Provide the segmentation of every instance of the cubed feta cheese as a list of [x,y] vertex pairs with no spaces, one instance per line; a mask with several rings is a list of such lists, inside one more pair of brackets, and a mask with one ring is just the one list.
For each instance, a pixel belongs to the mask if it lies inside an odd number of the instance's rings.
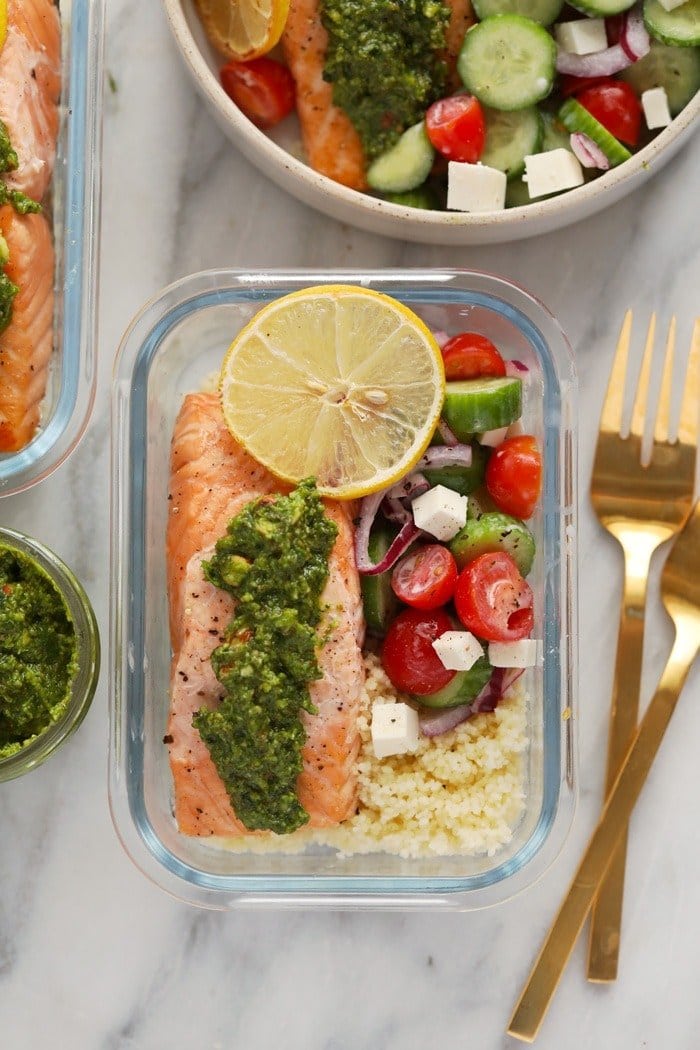
[[489,661],[493,667],[507,668],[523,668],[534,666],[538,661],[539,645],[537,639],[523,639],[518,641],[502,642],[491,642],[488,647]]
[[663,87],[656,87],[642,92],[641,101],[646,123],[649,129],[654,129],[667,126],[671,123],[672,119],[669,108],[667,93]]
[[508,433],[508,427],[504,427],[485,432],[477,436],[478,440],[481,445],[494,448],[500,445],[505,439]]
[[505,206],[505,199],[507,180],[505,173],[485,165],[455,162],[449,162],[448,175],[447,209],[471,212],[484,212],[502,210]]
[[607,36],[604,19],[583,18],[579,20],[561,23],[555,26],[555,38],[562,50],[568,53],[579,55],[585,55],[605,50],[608,46]]
[[482,646],[470,631],[447,631],[432,642],[432,646],[446,670],[469,671],[484,654]]
[[575,187],[582,184],[584,180],[582,168],[577,158],[567,148],[559,148],[554,150],[525,157],[526,174],[522,177],[527,184],[530,198],[535,198]]
[[467,511],[467,497],[441,485],[437,485],[412,501],[412,509],[415,525],[440,540],[445,541],[452,539],[466,523]]
[[664,9],[668,12],[670,12],[687,2],[687,0],[659,0],[659,2]]
[[419,743],[419,721],[417,712],[405,703],[398,702],[385,704],[375,703],[372,708],[371,733],[374,751],[377,758],[381,759],[393,755],[399,755],[415,751]]
[[519,436],[523,436],[526,432],[523,424],[522,419],[518,419],[509,426],[507,432],[507,437],[509,438]]

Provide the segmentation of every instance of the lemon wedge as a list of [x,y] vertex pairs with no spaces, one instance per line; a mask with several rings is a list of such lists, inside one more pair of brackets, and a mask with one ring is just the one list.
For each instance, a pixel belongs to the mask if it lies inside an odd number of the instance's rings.
[[286,24],[289,8],[289,0],[194,0],[208,38],[214,47],[229,58],[244,61],[260,56],[272,49],[279,40]]
[[445,385],[441,352],[430,330],[410,309],[388,296],[358,286],[317,286],[285,296],[264,307],[239,334],[227,352],[222,368],[220,384],[224,417],[233,436],[254,457],[278,477],[292,483],[314,475],[320,492],[337,499],[357,498],[391,485],[411,469],[426,449],[441,412]]
[[0,48],[1,50],[5,42],[7,34],[7,0],[0,0]]

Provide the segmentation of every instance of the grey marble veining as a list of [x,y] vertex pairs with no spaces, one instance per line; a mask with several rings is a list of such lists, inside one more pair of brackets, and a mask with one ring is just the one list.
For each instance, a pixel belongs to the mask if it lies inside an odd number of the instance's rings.
[[[0,1045],[8,1050],[206,1050],[423,1050],[501,1050],[518,1045],[503,1034],[512,1006],[596,817],[601,791],[621,566],[614,545],[598,528],[585,499],[599,406],[622,313],[631,305],[643,322],[651,309],[680,315],[680,340],[686,343],[700,299],[700,138],[696,140],[654,181],[620,204],[576,227],[509,247],[449,249],[401,244],[339,225],[292,200],[235,153],[209,118],[178,63],[157,3],[110,0],[106,62],[118,89],[106,91],[99,392],[92,424],[78,451],[53,478],[22,496],[0,502],[0,520],[46,541],[75,568],[93,598],[106,646],[108,609],[109,445],[108,394],[112,359],[123,330],[140,305],[167,282],[197,269],[212,267],[459,265],[499,272],[526,285],[558,315],[576,349],[580,375],[581,581],[580,804],[570,841],[549,874],[523,896],[489,911],[459,915],[414,914],[204,913],[173,902],[139,875],[123,852],[111,826],[106,793],[107,665],[91,711],[79,733],[43,769],[0,788]],[[584,981],[584,944],[578,945],[537,1044],[544,1050],[690,1050],[697,1046],[700,897],[699,793],[700,676],[696,667],[634,819],[630,846],[621,972],[616,986],[595,988]],[[643,697],[648,700],[668,649],[671,632],[656,610],[649,621]]]

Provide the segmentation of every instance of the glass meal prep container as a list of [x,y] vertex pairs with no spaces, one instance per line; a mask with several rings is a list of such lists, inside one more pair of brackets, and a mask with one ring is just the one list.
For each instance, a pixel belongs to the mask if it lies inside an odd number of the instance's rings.
[[[466,270],[426,271],[245,272],[213,271],[191,276],[171,286],[145,306],[129,327],[116,358],[113,391],[110,801],[118,837],[138,867],[159,886],[183,901],[214,908],[269,904],[283,905],[475,908],[499,902],[532,883],[556,856],[571,825],[576,795],[575,705],[577,638],[576,599],[576,381],[570,349],[557,322],[537,300],[504,279]],[[475,330],[491,338],[506,356],[527,365],[523,420],[544,451],[543,494],[531,524],[540,551],[529,579],[535,594],[536,620],[533,635],[544,640],[542,665],[526,671],[528,745],[524,760],[525,806],[510,842],[494,854],[408,859],[386,853],[342,855],[326,847],[307,847],[306,853],[237,853],[179,833],[173,817],[170,770],[164,736],[168,714],[170,661],[165,555],[170,439],[183,396],[212,380],[234,336],[264,304],[291,291],[327,283],[354,283],[393,295],[418,313],[433,330]]]
[[85,430],[94,400],[96,373],[97,321],[97,293],[99,258],[99,218],[104,0],[60,0],[62,35],[62,84],[60,106],[60,123],[55,169],[48,199],[54,235],[56,260],[55,287],[54,348],[39,429],[29,444],[16,453],[0,453],[0,496],[14,494],[47,477],[73,451]]

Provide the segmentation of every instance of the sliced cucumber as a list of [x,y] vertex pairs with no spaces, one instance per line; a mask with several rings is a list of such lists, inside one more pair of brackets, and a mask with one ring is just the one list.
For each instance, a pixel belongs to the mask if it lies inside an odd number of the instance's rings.
[[431,187],[427,186],[419,186],[418,188],[404,193],[385,193],[384,196],[388,202],[406,207],[409,207],[426,210],[435,210],[439,208],[439,203],[437,195]]
[[517,14],[530,19],[544,26],[548,26],[555,22],[564,5],[564,0],[474,0],[473,5],[477,17],[481,21],[491,16],[501,14]]
[[562,106],[559,111],[559,118],[564,125],[571,133],[578,132],[584,133],[598,145],[610,162],[611,166],[616,166],[630,158],[632,154],[615,138],[579,103],[571,97]]
[[568,0],[571,6],[582,13],[590,15],[593,17],[604,17],[620,13],[632,7],[637,0],[576,0],[572,3]]
[[571,151],[570,138],[570,134],[563,125],[555,114],[545,112],[542,114],[543,126],[543,132],[541,152],[546,152],[563,148]]
[[643,0],[643,15],[646,28],[654,38],[667,45],[685,47],[700,45],[700,0],[687,0],[680,6],[668,11],[656,0]]
[[486,133],[484,150],[480,159],[482,164],[505,172],[509,180],[516,178],[525,170],[525,156],[539,152],[542,136],[542,120],[538,109],[533,106],[525,109],[507,112],[486,108],[484,113]]
[[506,208],[520,207],[531,203],[532,199],[529,194],[527,184],[521,178],[517,178],[508,182],[506,192],[505,204]]
[[522,383],[518,377],[489,377],[484,378],[447,383],[443,415],[449,427],[460,441],[467,441],[475,434],[508,426],[520,417],[522,410]]
[[486,656],[479,659],[469,671],[461,671],[456,673],[454,678],[444,687],[438,691],[429,695],[415,696],[414,699],[422,705],[431,708],[447,708],[459,706],[473,701],[490,680],[493,670]]
[[499,512],[497,508],[485,487],[477,490],[469,496],[467,508],[467,520],[477,520],[487,514]]
[[468,495],[483,484],[484,477],[489,454],[487,449],[473,442],[472,447],[472,464],[468,467],[454,466],[426,469],[422,472],[431,485],[442,485],[462,495]]
[[535,543],[531,532],[523,522],[506,514],[497,512],[483,514],[477,519],[471,518],[450,543],[450,548],[460,571],[471,561],[483,554],[504,551],[512,557],[524,577],[529,574],[535,554]]
[[[400,604],[391,586],[391,570],[378,575],[370,576],[364,575],[360,577],[361,593],[366,624],[369,631],[377,636],[383,636],[398,612]],[[368,550],[372,562],[376,564],[387,552],[397,532],[388,523],[380,521],[373,529],[369,539]]]
[[556,45],[551,35],[538,23],[519,15],[503,14],[486,18],[467,33],[458,60],[458,71],[468,91],[489,107],[508,111],[525,109],[546,97],[551,90],[555,75]]
[[367,182],[371,188],[384,193],[402,193],[416,189],[426,180],[432,167],[434,155],[434,151],[426,132],[424,122],[420,122],[404,132],[396,144],[390,149],[376,158],[367,171]]
[[658,87],[664,88],[668,98],[670,112],[674,116],[679,113],[700,89],[700,49],[685,47],[668,46],[652,39],[649,53],[623,71],[620,75],[640,96],[644,91]]

